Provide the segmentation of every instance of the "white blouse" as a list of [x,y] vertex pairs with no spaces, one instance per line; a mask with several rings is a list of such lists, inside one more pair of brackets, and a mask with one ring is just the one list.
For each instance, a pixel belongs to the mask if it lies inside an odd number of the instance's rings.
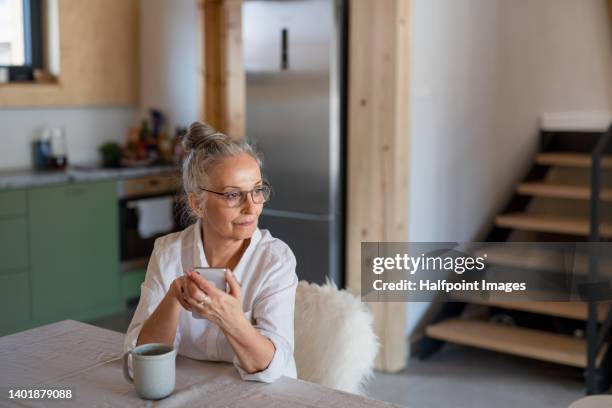
[[[272,382],[282,376],[297,378],[294,356],[294,318],[295,296],[298,279],[295,272],[296,260],[290,248],[282,241],[272,236],[269,231],[256,228],[249,245],[233,272],[243,291],[245,316],[261,334],[269,338],[277,348],[272,360],[265,370],[250,374],[244,371],[227,339],[218,326],[208,320],[193,318],[191,312],[181,308],[174,345],[179,354],[193,359],[232,362],[244,380]],[[124,351],[134,348],[143,323],[154,311],[169,289],[173,281],[195,266],[208,266],[201,237],[201,223],[199,221],[181,231],[157,238],[149,261],[145,279],[141,286],[140,300],[127,332],[124,345]]]

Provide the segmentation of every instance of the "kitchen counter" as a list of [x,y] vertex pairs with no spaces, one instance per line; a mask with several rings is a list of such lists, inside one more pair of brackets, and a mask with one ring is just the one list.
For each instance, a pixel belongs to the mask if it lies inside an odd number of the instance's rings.
[[20,169],[0,170],[0,190],[4,190],[49,185],[88,181],[117,180],[143,176],[170,173],[175,173],[179,174],[180,170],[179,166],[167,165],[113,169],[90,166],[74,166],[62,171],[36,171],[28,168]]

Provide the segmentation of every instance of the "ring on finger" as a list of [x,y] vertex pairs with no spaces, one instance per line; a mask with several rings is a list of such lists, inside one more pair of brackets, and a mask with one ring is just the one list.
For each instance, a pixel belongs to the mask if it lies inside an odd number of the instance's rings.
[[204,305],[203,306],[208,304],[210,300],[210,297],[208,295],[204,295],[203,298],[203,300],[199,302],[200,305]]

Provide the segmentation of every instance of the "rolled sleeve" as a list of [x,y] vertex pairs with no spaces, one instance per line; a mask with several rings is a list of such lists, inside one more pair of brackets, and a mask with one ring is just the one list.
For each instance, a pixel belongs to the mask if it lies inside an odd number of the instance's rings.
[[[147,270],[144,281],[141,285],[141,289],[139,302],[131,322],[127,330],[123,350],[126,352],[136,347],[137,340],[143,325],[147,318],[152,314],[163,299],[166,293],[163,286],[161,277],[159,253],[156,240],[156,244],[148,264]],[[175,336],[174,347],[177,348],[180,343],[180,332],[177,324],[177,332]]]
[[276,348],[273,358],[267,368],[261,371],[253,373],[248,373],[241,367],[237,356],[234,356],[233,363],[237,369],[242,379],[246,381],[255,381],[268,383],[272,383],[282,376],[285,372],[288,364],[293,355],[293,346],[280,336],[274,333],[261,329],[257,329],[260,333],[270,339]]
[[255,322],[254,326],[262,335],[267,337],[275,346],[274,356],[266,369],[253,373],[247,373],[240,365],[238,357],[234,356],[233,363],[243,380],[272,383],[287,372],[289,365],[293,361],[294,341],[294,318],[295,296],[298,280],[295,271],[295,259],[292,254],[289,260],[285,260],[277,265],[275,273],[271,274],[260,297],[255,302],[253,306],[253,318]]

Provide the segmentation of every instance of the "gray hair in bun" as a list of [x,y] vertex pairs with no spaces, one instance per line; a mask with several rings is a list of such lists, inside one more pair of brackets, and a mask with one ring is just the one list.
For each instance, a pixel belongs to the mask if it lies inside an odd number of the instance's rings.
[[183,188],[185,193],[185,209],[184,214],[192,221],[195,216],[187,203],[187,194],[192,193],[199,197],[202,193],[199,187],[209,185],[209,172],[218,161],[226,158],[243,154],[247,154],[254,158],[261,169],[263,164],[261,156],[249,141],[242,139],[234,139],[218,131],[206,123],[198,122],[193,122],[190,126],[188,131],[183,138],[183,145],[187,154],[183,162],[182,171]]

